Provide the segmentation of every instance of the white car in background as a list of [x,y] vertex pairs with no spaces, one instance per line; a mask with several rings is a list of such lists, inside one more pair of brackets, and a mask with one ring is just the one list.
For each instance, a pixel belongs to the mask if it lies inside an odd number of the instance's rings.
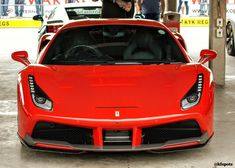
[[55,7],[50,14],[47,20],[43,20],[43,18],[41,15],[37,15],[32,18],[35,20],[39,20],[43,22],[43,24],[39,32],[39,39],[46,33],[53,33],[57,32],[58,28],[62,26],[72,20],[84,19],[89,18],[100,18],[101,15],[102,3],[101,1],[94,2],[90,1],[89,2],[71,3]]
[[41,15],[37,15],[33,17],[34,20],[38,20],[42,21],[42,26],[39,31],[39,36],[38,53],[47,45],[50,40],[60,27],[62,27],[64,24],[69,22],[73,20],[83,19],[92,18],[100,18],[101,14],[102,6],[102,2],[100,1],[95,2],[89,1],[90,2],[71,3],[55,7],[50,14],[47,20],[43,20],[43,18]]

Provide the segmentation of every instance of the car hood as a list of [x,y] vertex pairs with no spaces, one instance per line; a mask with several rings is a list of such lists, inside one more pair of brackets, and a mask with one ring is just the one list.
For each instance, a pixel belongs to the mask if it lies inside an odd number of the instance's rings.
[[167,65],[117,65],[113,66],[109,65],[101,66],[46,66],[35,66],[34,71],[35,81],[40,87],[50,98],[53,102],[53,112],[57,115],[61,115],[70,117],[93,118],[116,118],[115,114],[116,110],[121,112],[120,118],[128,118],[145,117],[158,116],[166,114],[173,114],[177,113],[181,110],[180,103],[181,100],[190,89],[196,81],[197,77],[197,64],[169,64]]

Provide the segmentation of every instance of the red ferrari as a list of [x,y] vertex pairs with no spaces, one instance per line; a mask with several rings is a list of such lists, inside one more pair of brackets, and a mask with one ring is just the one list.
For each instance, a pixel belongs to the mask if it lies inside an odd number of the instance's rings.
[[18,134],[22,144],[35,149],[60,150],[68,152],[85,151],[134,151],[151,150],[158,151],[201,146],[207,143],[213,134],[214,83],[211,70],[202,64],[216,57],[216,52],[209,50],[201,50],[200,59],[197,63],[192,62],[183,44],[183,40],[180,35],[174,34],[164,25],[155,21],[136,19],[104,19],[94,20],[81,20],[66,24],[57,32],[39,54],[35,63],[29,63],[27,51],[19,51],[12,54],[13,59],[22,63],[27,67],[19,72],[17,88],[18,98]]

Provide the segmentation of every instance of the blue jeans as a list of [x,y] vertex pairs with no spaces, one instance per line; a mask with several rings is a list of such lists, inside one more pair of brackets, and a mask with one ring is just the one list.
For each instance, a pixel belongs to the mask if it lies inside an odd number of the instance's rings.
[[205,8],[207,7],[208,9],[207,3],[205,2],[201,2],[200,5],[200,15],[206,15],[206,12],[209,10]]
[[158,13],[146,13],[148,14],[144,14],[145,18],[145,19],[149,19],[159,21],[160,19],[160,14]]
[[[186,9],[186,15],[190,14],[189,13],[189,8],[188,1],[184,1],[184,2]],[[178,10],[178,14],[180,12],[183,1],[181,0],[179,0]]]
[[1,6],[2,4],[1,9],[1,15],[4,16],[8,16],[8,6],[9,0],[1,0]]
[[23,16],[24,8],[24,0],[15,0],[15,12],[16,16],[21,16],[22,17]]
[[39,15],[43,16],[44,14],[43,0],[35,0],[36,6],[36,11],[37,15]]

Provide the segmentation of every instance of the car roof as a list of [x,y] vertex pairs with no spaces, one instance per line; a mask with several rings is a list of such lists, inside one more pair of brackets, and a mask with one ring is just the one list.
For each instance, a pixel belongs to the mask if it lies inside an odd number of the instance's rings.
[[116,19],[112,18],[114,19],[83,19],[72,21],[70,21],[61,28],[60,31],[67,29],[79,27],[91,26],[96,25],[132,25],[140,26],[155,27],[159,27],[165,29],[166,29],[170,32],[166,26],[159,22],[151,20],[143,19],[132,19],[134,18],[126,19]]

